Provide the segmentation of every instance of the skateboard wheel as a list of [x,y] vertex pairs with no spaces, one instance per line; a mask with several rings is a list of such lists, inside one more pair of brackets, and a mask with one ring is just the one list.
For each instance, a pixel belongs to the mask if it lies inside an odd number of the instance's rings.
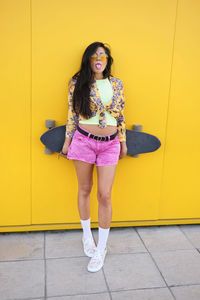
[[53,154],[55,152],[50,149],[46,147],[45,148],[45,154]]
[[132,131],[142,132],[142,125],[134,124],[132,128],[134,130]]
[[55,120],[45,120],[45,125],[47,128],[51,128],[55,127]]

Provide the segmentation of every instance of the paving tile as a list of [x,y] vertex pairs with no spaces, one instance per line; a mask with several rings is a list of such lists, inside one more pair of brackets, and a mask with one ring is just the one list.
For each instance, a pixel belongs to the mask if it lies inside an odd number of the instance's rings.
[[200,285],[189,285],[187,286],[182,286],[172,287],[170,288],[175,296],[176,300],[199,300],[200,298]]
[[45,233],[45,257],[48,258],[68,257],[85,256],[83,249],[82,240],[82,230],[65,230],[67,231],[49,232]]
[[[123,227],[125,228],[110,228],[110,230],[107,242],[107,247],[110,254],[117,253],[130,253],[143,252],[147,252],[147,251],[137,234],[134,228],[127,228]],[[93,235],[97,245],[98,241],[98,230],[96,229],[94,230],[93,231]]]
[[[84,255],[82,243],[82,229],[39,232],[8,233],[0,235],[0,300],[44,300],[44,261],[40,259],[44,257],[44,237],[45,235],[46,264],[47,300],[109,300],[110,296],[107,290],[104,274],[110,289],[113,300],[129,299],[140,300],[170,300],[174,299],[170,291],[174,294],[177,300],[200,300],[200,253],[193,247],[200,248],[200,224],[189,224],[187,225],[126,227],[111,228],[107,244],[108,250],[103,269],[95,273],[87,272],[87,265],[90,259]],[[139,237],[138,233],[151,253],[156,262],[157,267]],[[98,228],[92,229],[94,238],[98,243]],[[161,272],[170,288],[167,287],[160,273]]]
[[29,233],[25,232],[20,232],[22,233],[9,233],[0,235],[0,261],[14,260],[21,259],[42,259],[44,256],[44,233],[42,232],[33,232]]
[[110,300],[110,297],[108,293],[98,293],[100,294],[96,294],[80,295],[68,296],[52,297],[46,299],[48,300],[95,300],[93,299],[98,300]]
[[90,258],[85,256],[85,257],[68,258],[54,259],[49,259],[46,261],[47,283],[47,297],[53,296],[68,295],[82,294],[86,294],[98,292],[107,292],[107,288],[103,274],[102,268],[100,271],[94,273],[88,272],[87,268]]
[[138,233],[141,237],[145,244],[147,248],[150,252],[155,251],[175,250],[180,249],[194,249],[193,245],[192,245],[181,231],[177,226],[152,226],[148,227],[140,227],[136,229]]
[[168,285],[191,284],[200,284],[200,255],[197,250],[193,250],[181,250],[161,252],[153,252],[152,255],[156,262],[158,266]]
[[191,242],[194,246],[195,247],[200,249],[200,224],[188,224],[186,225],[181,225],[179,226],[181,230],[185,233],[187,237]]
[[9,262],[0,262],[0,294],[1,300],[19,299],[21,300],[32,297],[44,297],[44,260],[35,260],[29,261],[23,260],[25,261]]
[[152,289],[146,289],[127,291],[113,292],[111,293],[112,297],[112,300],[132,300],[130,299],[137,300],[174,300],[174,299],[170,292],[168,288],[156,288]]
[[107,255],[105,259],[104,268],[103,266],[108,285],[111,291],[116,291],[130,289],[145,288],[158,287],[162,287],[167,286],[163,280],[160,274],[148,253],[136,253],[134,254],[117,254]]

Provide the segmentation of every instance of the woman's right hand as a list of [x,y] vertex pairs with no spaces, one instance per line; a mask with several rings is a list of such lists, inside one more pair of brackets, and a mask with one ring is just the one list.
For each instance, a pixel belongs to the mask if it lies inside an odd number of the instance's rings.
[[62,149],[60,153],[61,156],[65,158],[67,158],[68,149],[71,142],[71,138],[69,139],[70,138],[66,138]]

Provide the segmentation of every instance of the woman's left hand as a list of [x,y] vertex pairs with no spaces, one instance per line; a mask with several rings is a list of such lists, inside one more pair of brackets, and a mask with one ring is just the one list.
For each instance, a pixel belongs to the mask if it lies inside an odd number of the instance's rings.
[[120,143],[121,148],[119,158],[120,159],[126,156],[127,152],[127,146],[125,141],[121,142]]

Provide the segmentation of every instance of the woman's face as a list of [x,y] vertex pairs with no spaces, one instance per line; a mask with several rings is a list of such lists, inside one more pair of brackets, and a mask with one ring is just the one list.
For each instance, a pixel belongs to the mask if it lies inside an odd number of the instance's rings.
[[107,55],[103,47],[98,47],[95,53],[91,56],[90,61],[90,65],[93,72],[99,77],[99,75],[103,72],[106,67],[107,63]]

